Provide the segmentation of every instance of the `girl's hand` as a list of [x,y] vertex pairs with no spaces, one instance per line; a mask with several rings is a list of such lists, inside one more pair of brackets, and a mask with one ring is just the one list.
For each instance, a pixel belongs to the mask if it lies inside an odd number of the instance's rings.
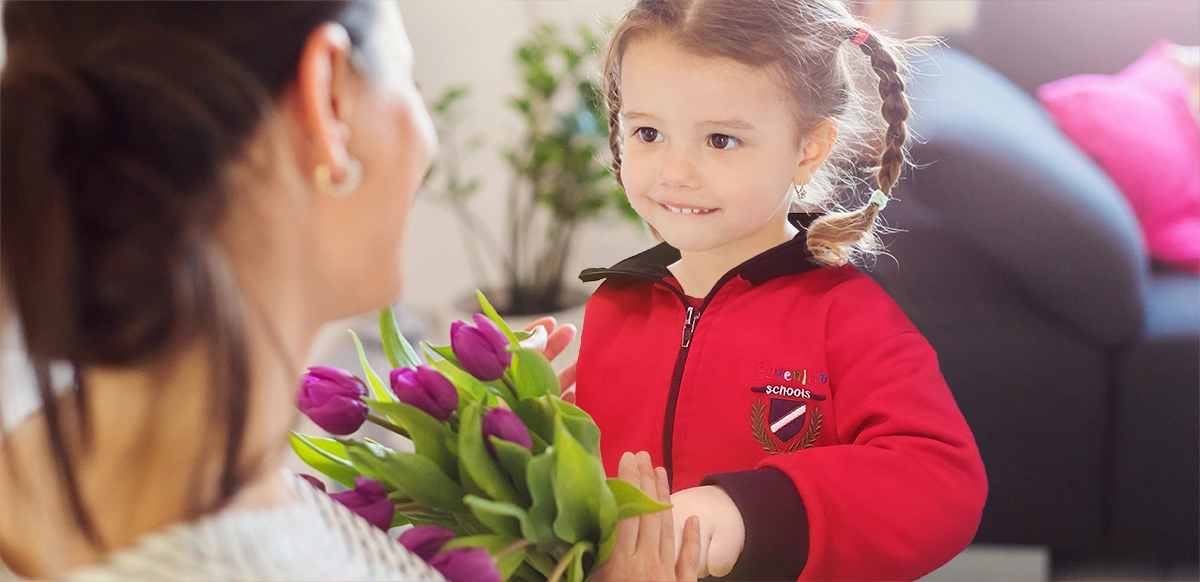
[[739,510],[727,493],[718,486],[700,486],[679,491],[670,496],[676,523],[684,516],[698,516],[700,523],[700,541],[699,562],[697,568],[699,577],[713,576],[720,577],[729,574],[739,558],[745,544],[745,526]]
[[[634,580],[639,581],[696,581],[700,547],[700,525],[696,517],[689,517],[680,528],[678,557],[677,559],[676,529],[672,511],[663,511],[658,513],[625,519],[618,524],[617,537],[612,554],[589,579],[596,581]],[[618,476],[642,489],[647,495],[664,503],[668,503],[671,497],[664,468],[652,468],[649,455],[643,451],[635,455],[626,452],[620,460]]]
[[[575,326],[571,324],[565,324],[559,327],[554,317],[543,317],[533,322],[523,329],[532,333],[539,326],[543,327],[547,334],[545,346],[542,351],[547,359],[553,361],[575,338],[578,332]],[[558,373],[563,399],[574,404],[575,364],[574,362]]]

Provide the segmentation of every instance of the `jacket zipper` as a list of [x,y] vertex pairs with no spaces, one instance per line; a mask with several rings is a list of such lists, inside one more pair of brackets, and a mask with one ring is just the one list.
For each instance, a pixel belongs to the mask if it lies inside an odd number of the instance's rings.
[[665,283],[659,278],[644,274],[610,270],[596,271],[596,274],[608,276],[615,275],[638,277],[665,287],[676,295],[686,308],[685,319],[682,333],[681,346],[678,352],[670,386],[664,422],[663,439],[663,466],[667,474],[669,487],[673,487],[673,435],[676,411],[685,366],[696,326],[705,309],[716,294],[728,281],[737,276],[737,272],[729,272],[717,281],[698,308],[691,306],[686,295],[678,289]]

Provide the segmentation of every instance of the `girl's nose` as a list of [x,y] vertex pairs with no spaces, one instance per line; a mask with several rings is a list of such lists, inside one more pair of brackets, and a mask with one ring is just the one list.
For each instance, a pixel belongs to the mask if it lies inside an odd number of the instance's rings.
[[674,150],[668,152],[664,160],[660,177],[660,183],[665,186],[676,188],[689,188],[694,186],[696,175],[696,169],[691,155],[686,151]]

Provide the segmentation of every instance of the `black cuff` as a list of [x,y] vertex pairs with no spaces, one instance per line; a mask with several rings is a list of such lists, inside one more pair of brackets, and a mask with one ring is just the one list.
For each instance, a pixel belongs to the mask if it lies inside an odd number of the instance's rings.
[[809,545],[809,531],[805,506],[791,479],[783,472],[772,467],[764,467],[760,469],[707,475],[700,485],[715,485],[725,490],[740,511],[745,525],[745,544],[740,556],[731,573],[723,578],[730,580],[797,580],[807,561]]

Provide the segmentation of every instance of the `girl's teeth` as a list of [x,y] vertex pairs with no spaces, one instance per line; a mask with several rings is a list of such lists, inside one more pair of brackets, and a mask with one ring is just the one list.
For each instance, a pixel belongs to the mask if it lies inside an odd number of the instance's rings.
[[689,214],[706,214],[712,211],[711,210],[701,209],[685,208],[681,208],[673,207],[668,205],[664,205],[674,213]]

